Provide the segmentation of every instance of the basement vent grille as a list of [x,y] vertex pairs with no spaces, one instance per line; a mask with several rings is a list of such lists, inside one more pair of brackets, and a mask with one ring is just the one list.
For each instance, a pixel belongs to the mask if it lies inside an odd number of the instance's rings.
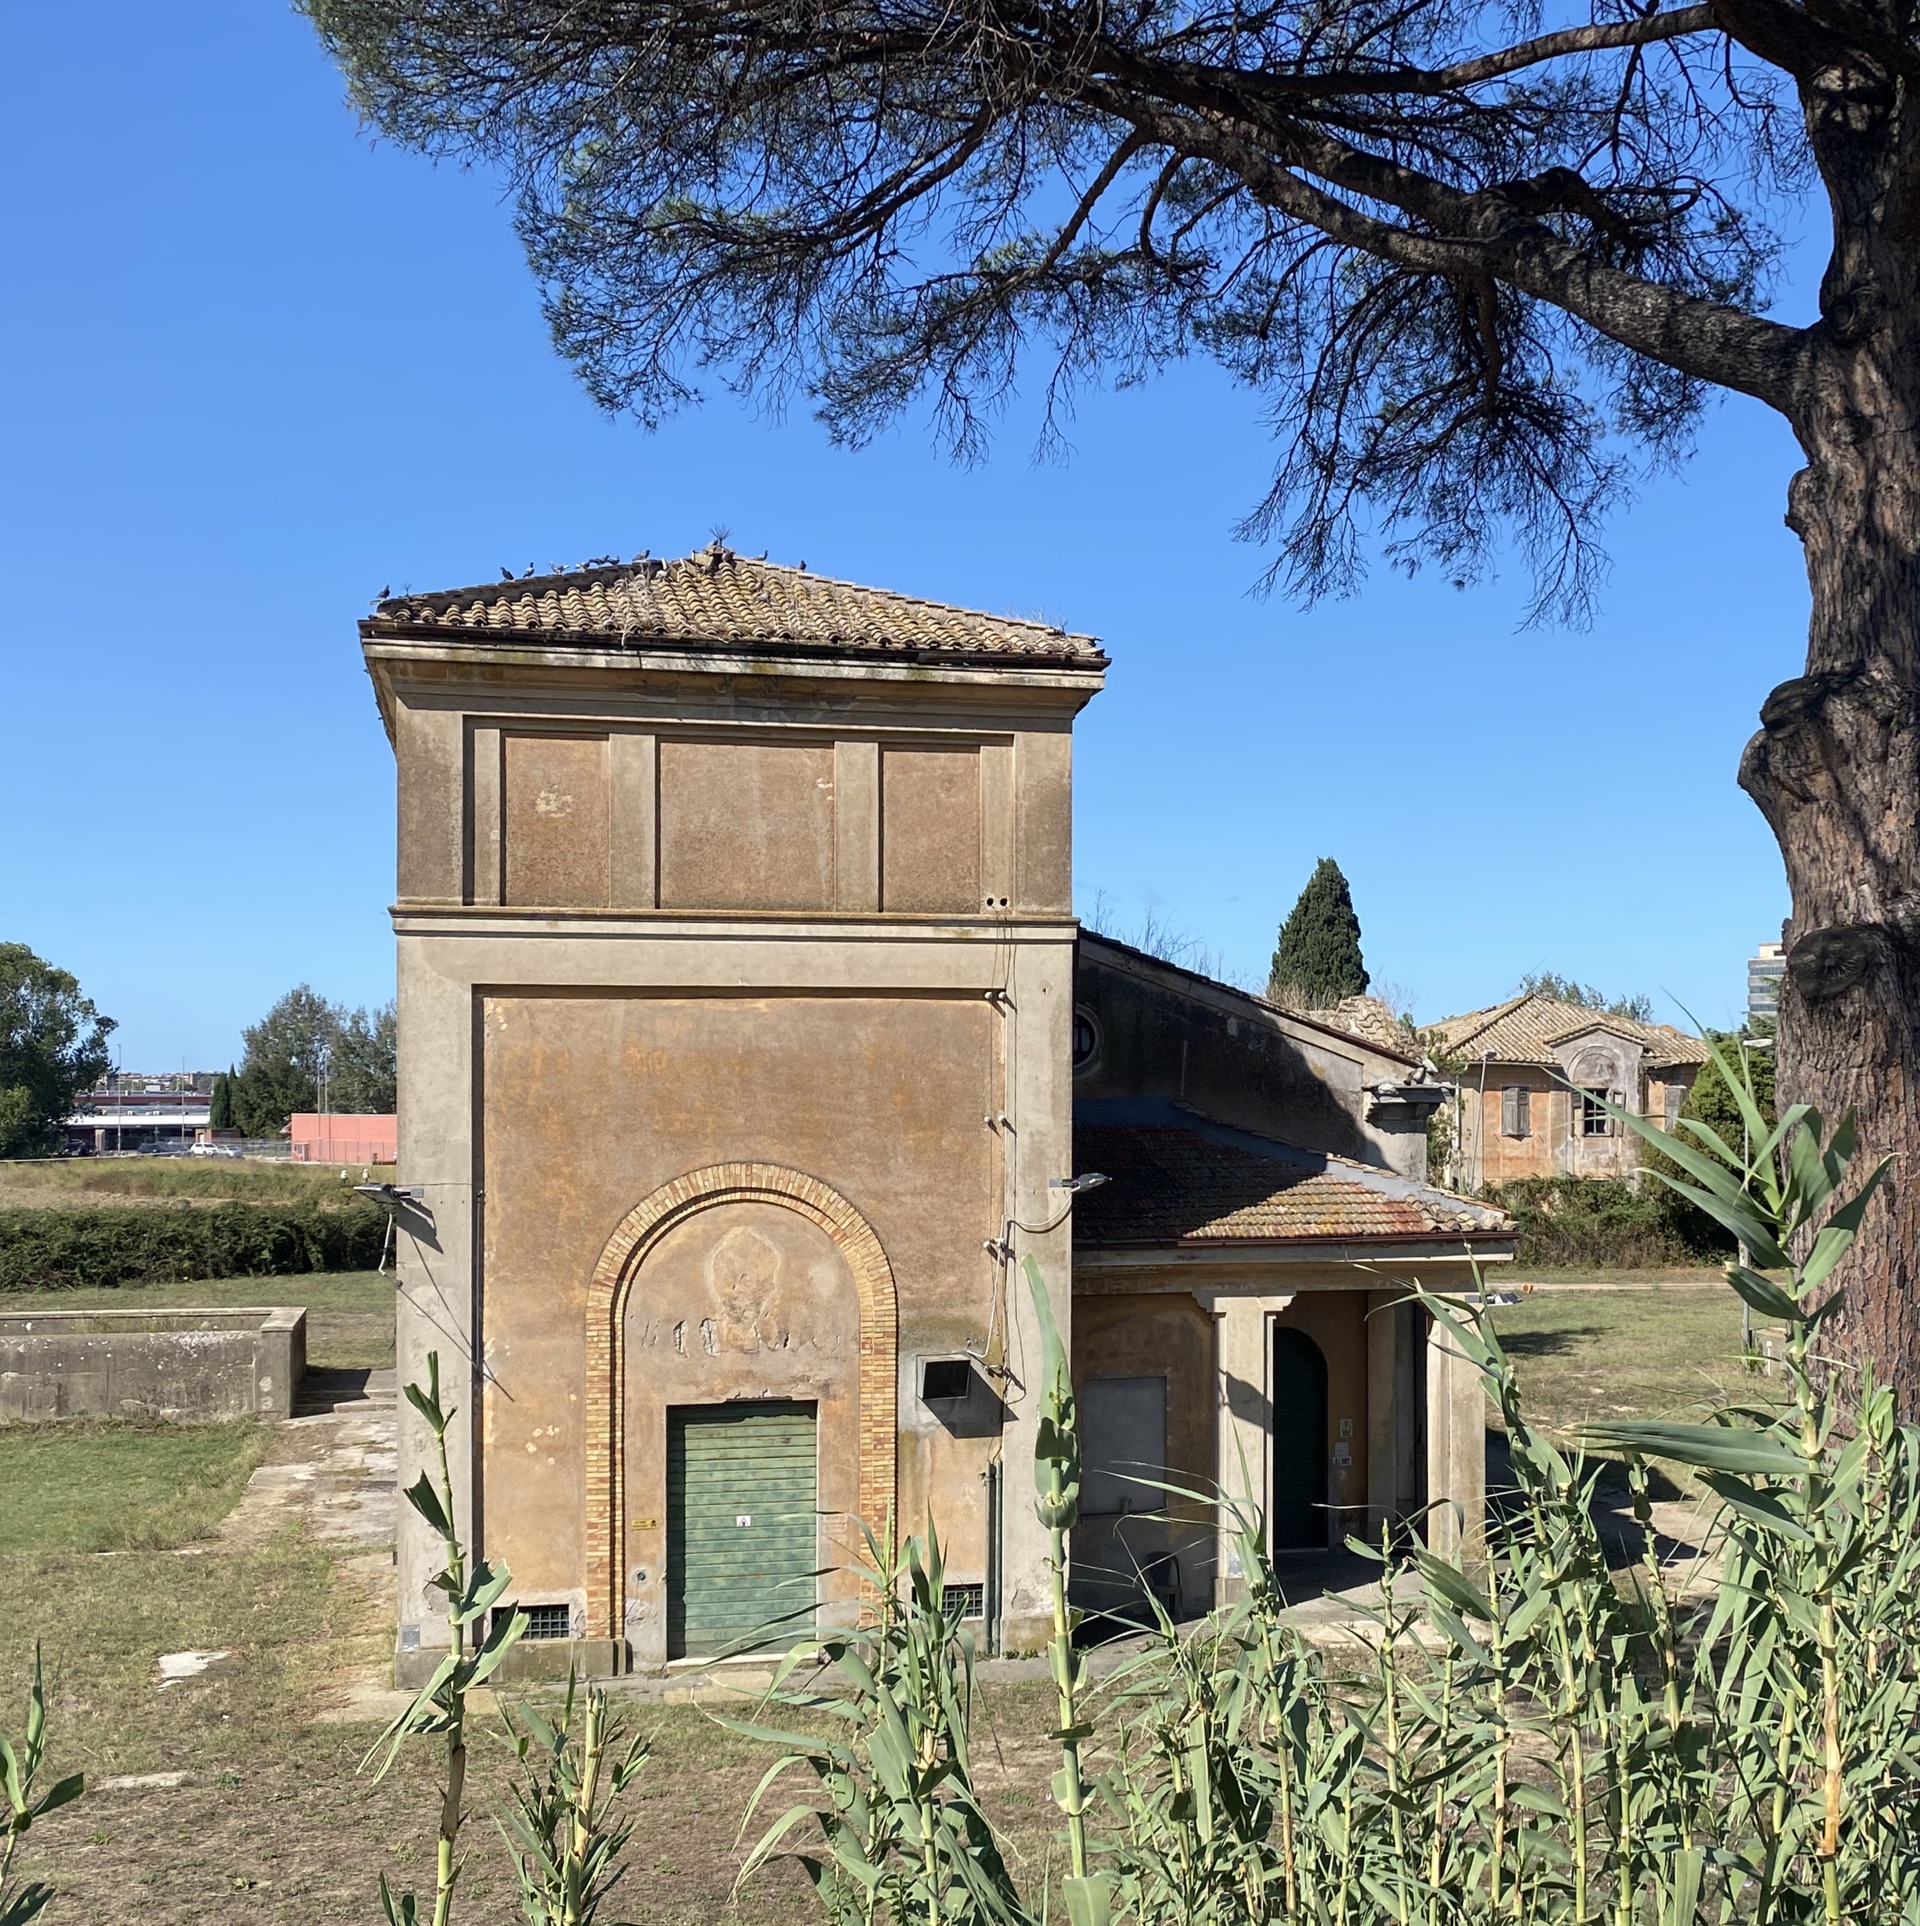
[[525,1615],[528,1622],[523,1638],[528,1641],[545,1640],[565,1640],[571,1637],[571,1614],[569,1606],[563,1603],[500,1606],[494,1613],[495,1623],[505,1624],[517,1610]]
[[949,1619],[978,1619],[984,1616],[984,1585],[980,1583],[950,1584],[943,1587],[942,1598],[942,1614]]

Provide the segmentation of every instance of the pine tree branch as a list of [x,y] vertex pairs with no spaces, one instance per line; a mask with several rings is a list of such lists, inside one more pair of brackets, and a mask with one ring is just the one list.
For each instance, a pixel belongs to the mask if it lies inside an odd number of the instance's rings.
[[[1088,81],[1083,98],[1168,147],[1228,168],[1266,205],[1382,260],[1422,273],[1490,275],[1591,325],[1623,346],[1698,378],[1751,395],[1789,413],[1811,352],[1811,331],[1796,329],[1612,267],[1532,215],[1520,212],[1502,187],[1466,192],[1408,166],[1365,151],[1295,118],[1277,117],[1258,131],[1233,117],[1229,104],[1192,96],[1177,105],[1152,102],[1152,70],[1129,62],[1121,84]],[[1396,209],[1420,223],[1403,227],[1338,197],[1341,192]]]

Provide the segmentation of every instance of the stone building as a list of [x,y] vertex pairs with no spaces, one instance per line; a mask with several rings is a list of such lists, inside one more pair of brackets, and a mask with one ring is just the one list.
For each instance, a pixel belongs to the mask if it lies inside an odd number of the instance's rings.
[[1557,1176],[1631,1178],[1639,1169],[1639,1138],[1617,1124],[1604,1107],[1609,1102],[1671,1128],[1708,1051],[1702,1039],[1671,1026],[1650,1023],[1535,994],[1524,994],[1497,1006],[1442,1020],[1434,1028],[1458,1086],[1452,1179],[1470,1192],[1522,1177]]
[[[1079,932],[1071,911],[1071,728],[1107,668],[1096,643],[1042,623],[954,609],[736,556],[718,545],[700,554],[385,601],[362,626],[363,649],[399,766],[400,1372],[414,1377],[434,1350],[463,1412],[452,1455],[462,1525],[479,1555],[508,1566],[535,1633],[515,1662],[609,1671],[689,1661],[856,1611],[862,1535],[937,1520],[958,1597],[1000,1649],[1030,1649],[1044,1634],[1049,1583],[1029,1497],[1039,1342],[1018,1259],[1036,1258],[1087,1403],[1091,1506],[1075,1561],[1083,1597],[1157,1586],[1192,1610],[1233,1589],[1211,1526],[1140,1481],[1148,1463],[1178,1483],[1249,1475],[1313,1543],[1447,1497],[1480,1515],[1479,1391],[1395,1295],[1415,1275],[1443,1284],[1512,1249],[1503,1218],[1425,1186],[1423,1122],[1439,1092],[1414,1061]],[[428,1586],[438,1548],[410,1517],[399,1545],[400,1677],[420,1678],[447,1637]]]

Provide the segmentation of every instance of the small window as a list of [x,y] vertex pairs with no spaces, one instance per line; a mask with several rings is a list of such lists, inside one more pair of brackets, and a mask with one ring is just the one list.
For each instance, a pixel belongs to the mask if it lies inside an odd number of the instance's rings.
[[528,1622],[523,1637],[526,1641],[565,1640],[571,1638],[571,1614],[569,1606],[563,1603],[528,1604],[496,1607],[493,1617],[496,1624],[505,1624],[517,1612],[524,1614]]
[[1510,1086],[1503,1089],[1501,1095],[1501,1129],[1504,1136],[1517,1139],[1526,1139],[1530,1134],[1530,1089],[1525,1086]]
[[1165,1479],[1167,1382],[1164,1376],[1094,1379],[1082,1386],[1083,1444],[1082,1512],[1092,1517],[1160,1512],[1167,1496],[1151,1481]]
[[1664,1086],[1664,1126],[1670,1132],[1676,1131],[1687,1092],[1687,1086],[1677,1083],[1670,1083]]
[[984,1615],[984,1585],[980,1583],[946,1584],[942,1592],[941,1607],[942,1615],[950,1620],[981,1619]]
[[1582,1089],[1581,1094],[1580,1132],[1583,1137],[1604,1137],[1612,1134],[1612,1121],[1605,1107],[1609,1097],[1608,1089],[1602,1087]]

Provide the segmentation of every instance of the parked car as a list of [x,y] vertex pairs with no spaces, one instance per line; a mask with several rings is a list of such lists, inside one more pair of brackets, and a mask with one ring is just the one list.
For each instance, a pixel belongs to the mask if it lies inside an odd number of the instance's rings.
[[188,1151],[189,1156],[235,1159],[239,1159],[242,1155],[241,1151],[234,1145],[216,1142],[195,1142]]

